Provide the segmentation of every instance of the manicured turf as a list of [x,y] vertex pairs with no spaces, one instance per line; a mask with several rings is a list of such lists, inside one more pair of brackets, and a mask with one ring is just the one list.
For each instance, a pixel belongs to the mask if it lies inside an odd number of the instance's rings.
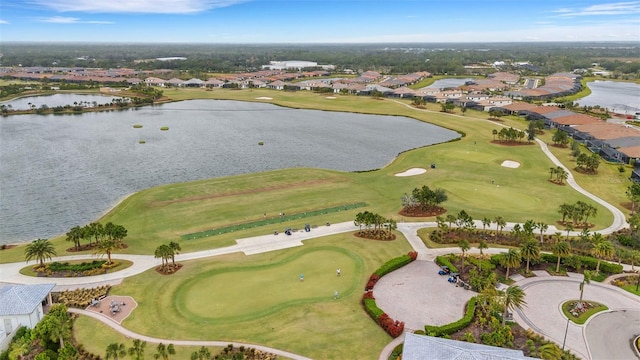
[[[126,348],[132,347],[132,340],[117,332],[109,327],[104,325],[97,320],[84,316],[80,316],[75,320],[74,327],[74,338],[89,352],[98,355],[102,358],[106,358],[106,349],[109,344],[113,343],[124,344]],[[195,351],[199,350],[200,346],[174,346],[176,353],[172,358],[179,359],[189,359],[191,354]],[[156,352],[157,344],[147,343],[145,350],[145,359],[151,359]],[[223,349],[221,347],[207,347],[212,355],[217,354]],[[169,345],[168,341],[165,345]]]
[[[370,274],[386,261],[412,250],[400,233],[397,240],[387,242],[361,239],[349,233],[305,241],[305,246],[285,250],[249,256],[234,254],[203,260],[186,262],[181,270],[170,276],[163,276],[152,270],[124,280],[123,284],[112,288],[111,294],[132,296],[138,303],[136,310],[123,322],[124,326],[136,332],[157,337],[207,340],[238,341],[261,344],[301,354],[316,359],[377,358],[381,350],[391,338],[362,311],[360,303],[363,287]],[[339,290],[339,300],[333,299],[333,290]],[[305,276],[304,282],[299,282],[298,275],[302,272]],[[337,278],[335,269],[341,267],[342,274]]]

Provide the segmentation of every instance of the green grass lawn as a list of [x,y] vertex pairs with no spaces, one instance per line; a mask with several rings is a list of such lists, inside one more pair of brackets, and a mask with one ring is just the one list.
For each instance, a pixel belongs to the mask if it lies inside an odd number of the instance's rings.
[[640,290],[637,285],[638,284],[629,284],[631,285],[627,285],[620,287],[623,289],[629,292],[638,296],[640,296]]
[[[74,338],[89,352],[102,358],[106,358],[106,349],[108,345],[113,343],[124,344],[127,349],[132,346],[132,340],[121,334],[109,327],[104,325],[99,321],[86,316],[78,316],[74,324]],[[176,353],[174,358],[179,359],[189,359],[192,353],[200,349],[200,346],[174,346]],[[157,344],[147,343],[145,350],[145,358],[150,359],[156,352]],[[212,356],[218,353],[223,349],[219,347],[207,347]],[[168,341],[165,345],[169,345]]]
[[[309,240],[301,247],[251,256],[232,254],[204,260],[186,262],[180,271],[170,276],[163,276],[152,270],[125,280],[122,284],[111,289],[111,294],[132,296],[138,303],[138,307],[122,324],[129,329],[150,336],[172,339],[239,341],[265,345],[319,359],[376,358],[391,338],[368,317],[360,305],[362,290],[367,278],[384,262],[412,250],[400,233],[395,241],[385,242],[357,238],[351,234],[340,234],[320,239]],[[302,283],[297,276],[303,272],[306,279]],[[340,266],[343,275],[337,277],[335,271]],[[334,290],[339,290],[339,300],[333,298]],[[82,323],[77,331],[89,331]]]

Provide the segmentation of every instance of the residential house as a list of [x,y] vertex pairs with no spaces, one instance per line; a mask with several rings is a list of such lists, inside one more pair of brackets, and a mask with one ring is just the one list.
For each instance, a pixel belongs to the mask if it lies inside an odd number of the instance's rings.
[[467,342],[415,334],[409,332],[405,333],[402,355],[402,360],[430,360],[453,359],[486,360],[492,360],[496,359],[507,360],[521,360],[534,359],[536,358],[526,357],[522,351]]
[[34,328],[39,321],[43,318],[45,311],[44,306],[52,303],[50,294],[56,284],[39,284],[37,285],[5,285],[0,288],[0,350],[6,350],[18,327],[24,326],[28,328]]

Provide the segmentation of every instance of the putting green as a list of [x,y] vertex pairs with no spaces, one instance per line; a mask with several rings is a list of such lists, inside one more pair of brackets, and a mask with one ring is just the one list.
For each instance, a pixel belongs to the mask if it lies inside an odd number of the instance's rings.
[[[307,250],[298,255],[267,265],[258,267],[224,268],[202,273],[196,278],[186,282],[175,290],[176,306],[179,312],[189,317],[196,317],[212,321],[229,322],[253,319],[274,313],[290,306],[299,304],[334,301],[334,291],[345,296],[352,293],[358,286],[357,280],[361,277],[363,264],[360,258],[347,250],[335,247],[324,247]],[[339,267],[343,276],[337,276],[336,271]],[[299,279],[300,273],[304,274],[304,282]]]

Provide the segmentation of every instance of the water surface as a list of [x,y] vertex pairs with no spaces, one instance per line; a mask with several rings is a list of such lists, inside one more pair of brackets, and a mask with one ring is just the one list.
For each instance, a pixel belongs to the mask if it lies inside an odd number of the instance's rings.
[[[94,220],[124,196],[143,189],[163,184],[288,168],[309,167],[351,171],[381,168],[393,160],[400,152],[457,138],[458,134],[452,131],[404,117],[369,115],[283,108],[269,104],[210,100],[193,100],[150,107],[104,112],[94,112],[75,115],[19,115],[0,118],[0,242],[5,243],[50,237],[66,232],[75,225],[83,225]],[[169,131],[160,131],[162,126],[169,126]],[[133,129],[134,124],[143,125],[141,129]]]

